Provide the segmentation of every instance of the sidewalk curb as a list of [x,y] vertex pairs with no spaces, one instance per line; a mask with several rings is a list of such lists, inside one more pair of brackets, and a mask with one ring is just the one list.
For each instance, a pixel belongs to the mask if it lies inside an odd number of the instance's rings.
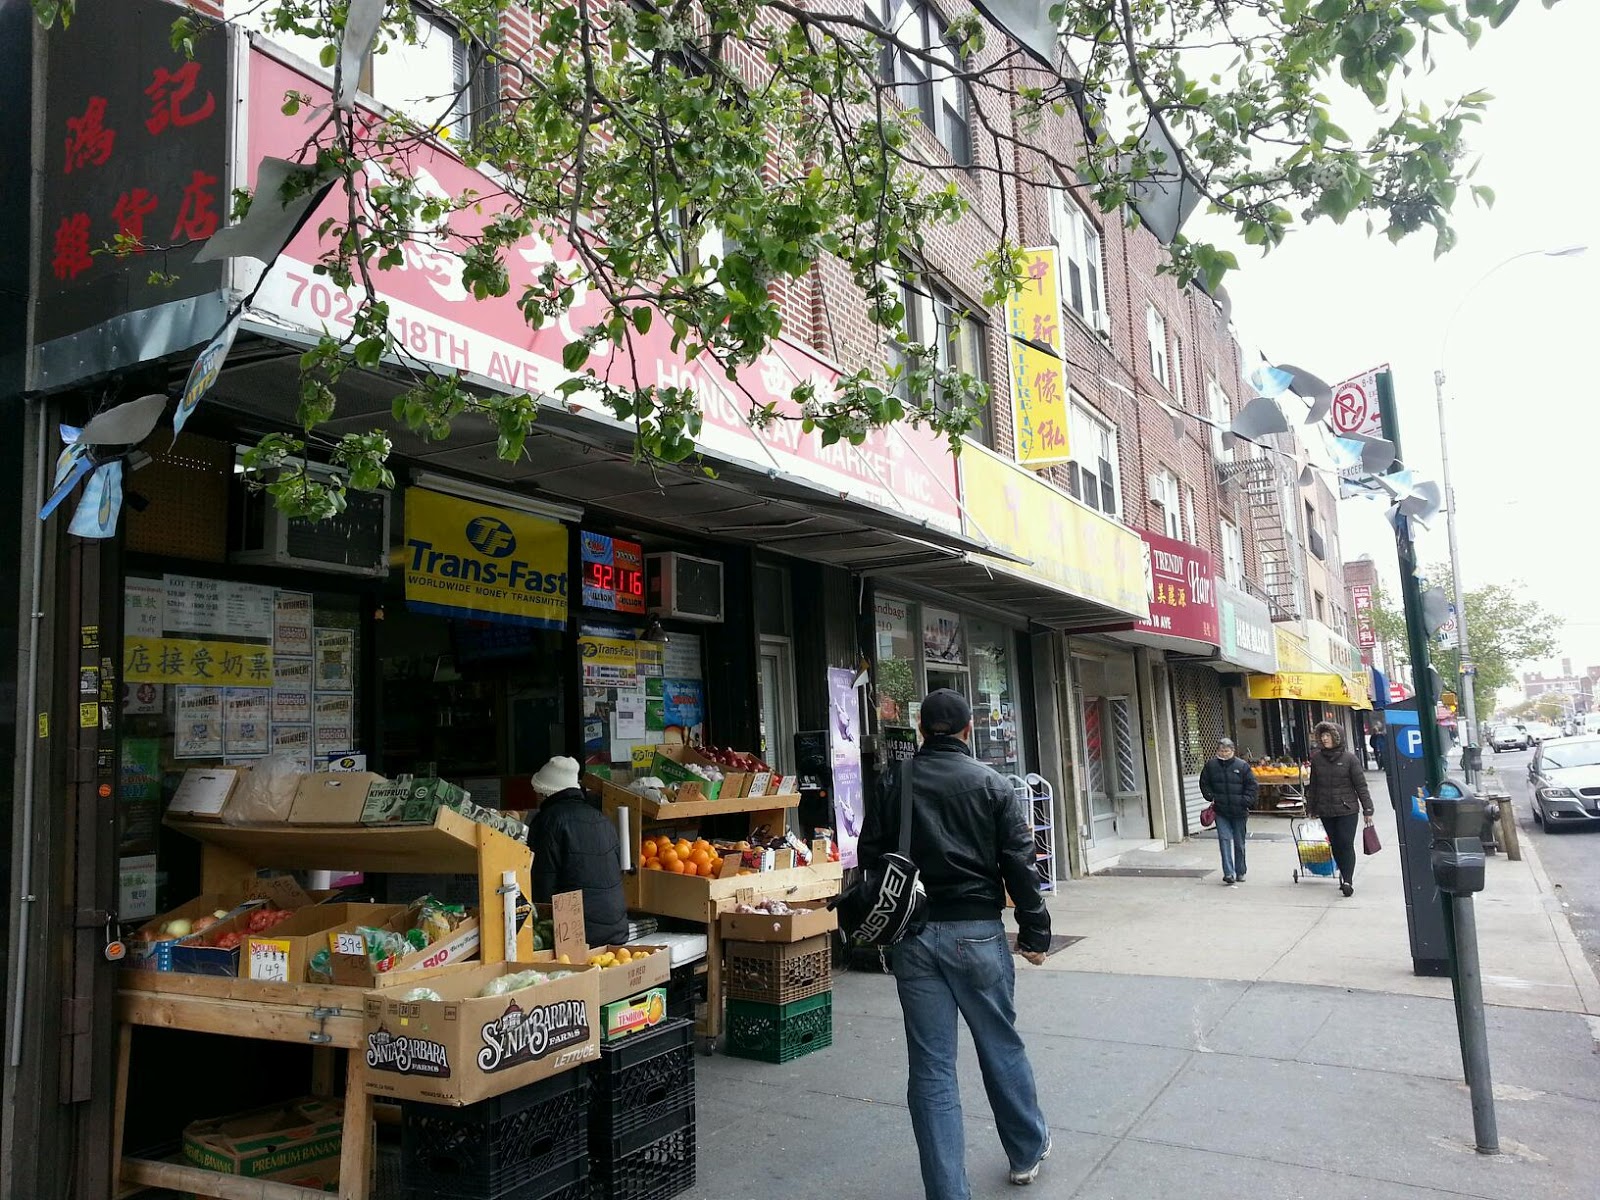
[[1546,913],[1587,1015],[1600,1017],[1600,977],[1595,972],[1573,930],[1568,916],[1559,906],[1554,887],[1542,864],[1541,858],[1532,838],[1518,839],[1521,852],[1546,903]]

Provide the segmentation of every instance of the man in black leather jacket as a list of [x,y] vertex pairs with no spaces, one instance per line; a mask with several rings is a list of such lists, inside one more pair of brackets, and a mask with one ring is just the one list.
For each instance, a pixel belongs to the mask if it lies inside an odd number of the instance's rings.
[[1001,917],[1008,892],[1017,909],[1016,952],[1038,966],[1050,944],[1050,918],[1039,887],[1032,830],[1027,815],[1005,780],[973,757],[969,746],[973,711],[964,696],[942,688],[924,699],[920,715],[924,743],[914,758],[888,773],[882,793],[868,811],[857,853],[865,866],[899,843],[900,771],[911,769],[913,802],[910,858],[918,867],[928,897],[927,924],[894,946],[894,965],[906,1028],[909,1066],[908,1098],[927,1200],[971,1200],[965,1169],[964,1130],[956,1072],[958,1012],[969,1026],[1013,1184],[1032,1184],[1051,1148],[1049,1131],[1039,1106],[1033,1072],[1015,1025],[1015,967]]

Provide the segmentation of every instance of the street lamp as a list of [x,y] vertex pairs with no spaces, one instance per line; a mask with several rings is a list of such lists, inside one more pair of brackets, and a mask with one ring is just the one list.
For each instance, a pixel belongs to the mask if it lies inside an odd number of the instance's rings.
[[1461,679],[1462,712],[1466,720],[1462,731],[1463,767],[1469,782],[1476,782],[1476,771],[1473,767],[1471,748],[1478,744],[1478,726],[1475,709],[1475,667],[1470,658],[1469,633],[1457,533],[1455,495],[1451,485],[1445,414],[1445,365],[1450,336],[1456,319],[1473,293],[1493,276],[1512,263],[1528,257],[1572,258],[1586,253],[1587,245],[1577,244],[1521,252],[1508,257],[1485,272],[1464,292],[1446,324],[1434,377],[1438,415],[1448,540],[1452,569],[1452,589],[1457,618],[1456,632]]

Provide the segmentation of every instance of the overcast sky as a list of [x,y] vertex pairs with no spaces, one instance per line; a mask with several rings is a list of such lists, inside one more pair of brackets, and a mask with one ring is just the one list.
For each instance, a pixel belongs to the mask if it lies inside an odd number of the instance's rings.
[[[1481,87],[1497,97],[1473,141],[1484,160],[1475,181],[1495,188],[1497,203],[1485,212],[1464,196],[1456,207],[1459,247],[1435,262],[1431,236],[1419,235],[1398,247],[1366,235],[1363,221],[1302,231],[1263,259],[1241,249],[1241,270],[1227,280],[1240,335],[1277,361],[1293,362],[1334,382],[1386,361],[1394,367],[1405,461],[1426,478],[1440,478],[1440,448],[1432,371],[1444,368],[1451,461],[1466,587],[1513,579],[1566,623],[1560,642],[1575,664],[1600,663],[1600,414],[1593,362],[1600,329],[1600,164],[1591,122],[1593,57],[1600,44],[1600,2],[1564,0],[1551,11],[1529,2],[1473,51],[1453,50],[1431,78],[1407,84],[1415,94],[1441,97]],[[1346,557],[1370,554],[1392,583],[1397,577],[1393,535],[1376,506],[1351,500],[1340,507]],[[1483,274],[1519,252],[1574,244],[1594,245],[1582,258],[1526,258],[1510,264],[1466,296]],[[1423,563],[1448,560],[1442,514],[1435,530],[1422,536]],[[1447,324],[1450,329],[1447,358],[1439,361]]]

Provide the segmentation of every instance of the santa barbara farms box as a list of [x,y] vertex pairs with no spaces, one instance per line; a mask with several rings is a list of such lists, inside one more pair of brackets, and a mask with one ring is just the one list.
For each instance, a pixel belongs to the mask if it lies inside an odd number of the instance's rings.
[[[587,966],[501,963],[459,967],[447,978],[433,978],[426,982],[442,999],[405,1002],[397,990],[368,993],[365,998],[366,1036],[365,1040],[366,1090],[373,1094],[450,1106],[462,1106],[508,1092],[599,1058],[599,968]],[[547,978],[545,982],[496,995],[480,995],[495,979],[531,971]]]

